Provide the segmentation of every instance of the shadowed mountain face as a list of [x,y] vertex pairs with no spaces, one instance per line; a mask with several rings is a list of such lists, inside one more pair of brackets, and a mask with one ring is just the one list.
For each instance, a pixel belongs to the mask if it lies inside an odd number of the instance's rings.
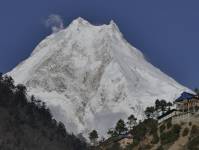
[[178,95],[184,91],[190,91],[182,86],[145,60],[143,54],[138,50],[129,44],[123,37],[116,24],[112,20],[109,25],[95,26],[81,18],[77,18],[67,28],[51,35],[42,41],[35,49],[28,59],[24,61],[7,74],[10,75],[15,79],[17,83],[22,83],[26,85],[28,89],[28,94],[33,94],[44,101],[51,110],[53,115],[57,120],[62,121],[71,132],[78,133],[82,132],[87,133],[90,129],[94,128],[98,130],[100,134],[105,134],[108,128],[112,127],[119,118],[124,118],[134,113],[138,118],[143,118],[143,111],[145,107],[153,104],[156,99],[174,100]]

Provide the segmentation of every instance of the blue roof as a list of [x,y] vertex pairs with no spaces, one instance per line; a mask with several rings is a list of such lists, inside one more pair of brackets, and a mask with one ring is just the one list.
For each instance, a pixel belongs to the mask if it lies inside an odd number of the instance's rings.
[[183,92],[180,97],[176,99],[177,103],[178,101],[189,100],[195,97],[196,96],[190,93],[184,92]]

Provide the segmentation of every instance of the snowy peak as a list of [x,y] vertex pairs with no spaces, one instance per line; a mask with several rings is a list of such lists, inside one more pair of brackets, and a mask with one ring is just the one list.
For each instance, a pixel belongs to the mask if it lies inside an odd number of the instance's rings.
[[55,118],[63,122],[68,130],[75,133],[87,133],[89,129],[97,129],[101,134],[105,134],[108,128],[112,127],[118,119],[127,117],[128,115],[133,114],[139,118],[143,118],[143,111],[145,107],[153,104],[156,99],[164,99],[172,101],[176,98],[184,91],[190,91],[178,83],[145,60],[142,53],[134,47],[129,44],[123,37],[116,24],[112,20],[109,25],[94,26],[87,21],[81,18],[77,18],[65,29],[49,36],[40,43],[35,49],[29,58],[24,61],[10,72],[8,74],[12,76],[16,82],[25,84],[28,88],[29,95],[33,94],[45,102],[51,110]]
[[112,20],[111,20],[109,24],[105,25],[107,24],[99,25],[94,25],[89,22],[86,20],[80,17],[78,18],[73,21],[72,22],[66,30],[77,30],[79,31],[81,27],[82,29],[80,30],[87,28],[89,28],[93,30],[95,29],[96,30],[103,30],[107,32],[118,32],[118,34],[122,34],[121,33],[116,23]]
[[91,24],[86,20],[80,17],[79,17],[73,21],[72,22],[70,26],[72,25],[77,26],[91,26]]
[[[90,25],[94,26],[96,25],[93,25],[88,21],[83,18],[79,17],[78,18],[72,21],[71,25],[75,25],[82,26],[89,25],[92,26]],[[115,20],[111,20],[109,24],[107,25],[99,25],[102,26],[107,26],[115,28],[118,28],[119,29],[117,25],[114,21]]]
[[118,26],[117,25],[114,21],[115,20],[111,20],[109,25],[110,27],[113,31],[118,31],[121,35],[121,33]]

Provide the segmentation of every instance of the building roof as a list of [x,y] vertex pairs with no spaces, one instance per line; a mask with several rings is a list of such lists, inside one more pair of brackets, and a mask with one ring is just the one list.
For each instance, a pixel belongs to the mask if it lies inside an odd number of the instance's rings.
[[180,102],[185,100],[189,100],[197,97],[196,96],[196,95],[186,92],[183,92],[180,97],[175,100],[175,102]]
[[158,117],[157,118],[158,120],[163,118],[172,113],[175,111],[178,111],[175,109],[171,109],[173,110],[170,110]]
[[130,133],[127,133],[127,134],[115,136],[116,137],[111,137],[102,143],[106,144],[111,143],[112,143],[120,141],[124,139],[133,139],[133,135],[130,135]]

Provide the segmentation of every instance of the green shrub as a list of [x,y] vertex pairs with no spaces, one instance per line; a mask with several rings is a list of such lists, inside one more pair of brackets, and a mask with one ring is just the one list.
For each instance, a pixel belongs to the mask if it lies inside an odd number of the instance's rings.
[[181,129],[181,126],[177,124],[175,124],[172,129],[175,133],[179,133]]
[[193,125],[191,130],[190,134],[189,138],[190,136],[189,141],[187,145],[188,149],[191,150],[198,150],[199,148],[199,127],[195,125]]
[[142,145],[141,148],[140,146],[138,150],[150,150],[152,147],[152,145]]
[[109,148],[108,146],[107,150],[122,150],[122,148],[121,148],[119,143],[116,143],[112,144]]
[[162,146],[160,146],[156,149],[159,150],[164,150]]
[[180,125],[175,124],[171,130],[167,132],[163,133],[161,133],[160,137],[162,145],[163,144],[167,144],[175,142],[179,137],[180,133],[181,127]]
[[135,146],[137,146],[139,144],[139,140],[138,142],[136,139],[134,139],[132,144]]
[[165,127],[166,129],[165,124],[162,124],[160,127],[160,133],[162,133],[165,129]]
[[199,136],[196,137],[189,141],[187,145],[188,149],[189,150],[198,150],[199,148]]
[[194,125],[193,125],[191,130],[190,137],[194,137],[199,135],[199,130],[198,126]]
[[182,136],[187,136],[189,132],[189,128],[186,127],[183,131]]
[[139,141],[143,139],[143,138],[147,133],[151,135],[153,135],[156,131],[157,133],[157,128],[158,124],[156,120],[152,119],[145,119],[144,121],[140,123],[136,126],[135,126],[131,132],[133,134],[134,138],[135,139]]
[[135,146],[133,143],[132,144],[128,144],[125,148],[125,150],[132,150]]
[[172,126],[172,122],[171,121],[173,120],[169,119],[168,118],[167,125],[167,129],[170,129]]
[[153,134],[153,137],[152,144],[157,144],[159,142],[159,138],[157,132]]

